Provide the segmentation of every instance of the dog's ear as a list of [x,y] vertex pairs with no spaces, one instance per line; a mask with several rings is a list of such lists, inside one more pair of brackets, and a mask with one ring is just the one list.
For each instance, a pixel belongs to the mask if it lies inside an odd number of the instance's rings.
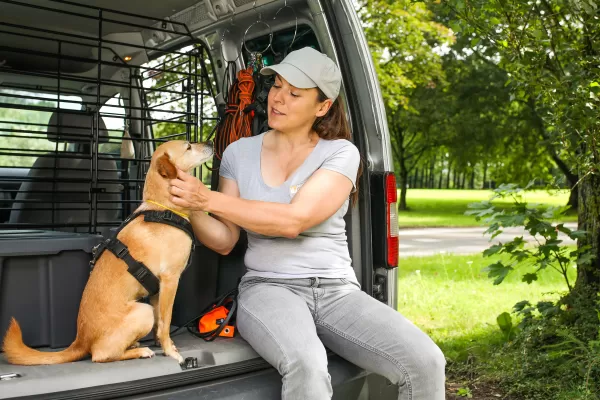
[[165,153],[157,159],[157,170],[160,175],[164,178],[170,179],[174,179],[177,175],[177,170],[174,164],[170,160],[170,156],[166,153]]

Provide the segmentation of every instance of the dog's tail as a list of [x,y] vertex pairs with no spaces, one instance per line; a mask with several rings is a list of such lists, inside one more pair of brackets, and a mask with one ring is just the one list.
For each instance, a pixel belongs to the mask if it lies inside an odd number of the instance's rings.
[[75,361],[82,359],[88,352],[80,346],[77,339],[65,350],[57,352],[42,352],[31,348],[24,344],[22,337],[22,332],[20,326],[13,317],[8,329],[3,342],[3,351],[8,362],[12,364],[23,365],[34,365],[57,364]]

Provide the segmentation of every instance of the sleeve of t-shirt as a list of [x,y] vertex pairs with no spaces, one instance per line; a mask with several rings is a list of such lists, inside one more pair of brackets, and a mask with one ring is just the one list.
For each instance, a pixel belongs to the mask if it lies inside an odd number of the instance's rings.
[[353,185],[353,191],[356,191],[356,181],[360,160],[360,154],[356,146],[347,140],[343,140],[342,144],[326,158],[321,167],[322,168],[338,172],[349,178]]
[[219,175],[222,177],[233,180],[237,182],[237,169],[235,153],[236,141],[227,146],[223,154],[220,165],[219,170]]

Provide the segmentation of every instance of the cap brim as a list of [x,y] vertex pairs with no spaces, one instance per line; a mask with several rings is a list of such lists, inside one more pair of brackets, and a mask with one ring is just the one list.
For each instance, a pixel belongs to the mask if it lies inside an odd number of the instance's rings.
[[284,63],[262,68],[260,72],[261,74],[266,75],[278,74],[284,78],[288,82],[295,87],[304,89],[317,87],[318,85],[309,77],[303,72],[299,69],[293,65]]

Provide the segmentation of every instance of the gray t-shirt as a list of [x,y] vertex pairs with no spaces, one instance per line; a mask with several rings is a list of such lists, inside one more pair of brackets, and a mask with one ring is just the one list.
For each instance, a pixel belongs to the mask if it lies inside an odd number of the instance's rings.
[[[273,278],[305,278],[309,277],[332,278],[344,278],[357,282],[348,249],[344,216],[349,208],[349,198],[328,220],[303,232],[296,238],[274,237],[262,235],[248,230],[248,246],[245,256],[246,276]],[[219,172],[221,177],[236,180],[241,198],[245,199],[289,204],[295,194],[317,169],[322,168],[338,172],[348,177],[355,186],[360,159],[359,151],[352,143],[344,139],[330,140],[320,139],[303,163],[284,183],[276,187],[269,186],[263,180],[261,170],[261,156],[264,133],[250,138],[242,138],[230,144],[224,151]]]

